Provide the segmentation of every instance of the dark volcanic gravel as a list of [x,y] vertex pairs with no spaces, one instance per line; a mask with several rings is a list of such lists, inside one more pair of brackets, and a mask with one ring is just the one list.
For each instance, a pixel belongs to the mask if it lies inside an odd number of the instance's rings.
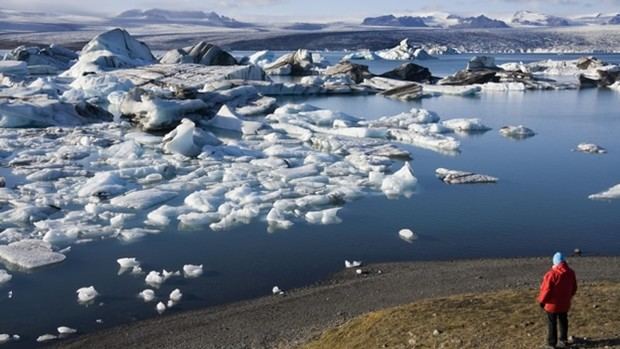
[[[219,307],[173,314],[121,326],[82,336],[74,340],[57,343],[57,348],[287,348],[292,347],[334,325],[366,312],[427,298],[466,293],[483,292],[508,288],[537,288],[543,274],[550,266],[550,258],[529,258],[443,262],[423,262],[380,264],[363,268],[368,274],[356,275],[354,270],[345,270],[327,281],[318,285],[288,292],[285,296],[266,297]],[[620,281],[620,257],[575,257],[569,259],[569,263],[575,270],[580,282],[606,281]],[[536,306],[532,298],[532,307]]]

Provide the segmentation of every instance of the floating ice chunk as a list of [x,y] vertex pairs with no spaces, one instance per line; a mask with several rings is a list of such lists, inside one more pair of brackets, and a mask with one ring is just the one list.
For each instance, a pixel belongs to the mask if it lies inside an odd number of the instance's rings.
[[182,226],[186,228],[194,228],[207,226],[218,220],[220,216],[218,213],[210,212],[212,213],[198,212],[191,212],[178,216],[178,219]]
[[155,292],[151,289],[145,289],[138,294],[139,298],[143,299],[145,303],[147,303],[153,301],[155,298]]
[[2,269],[0,269],[0,286],[8,282],[12,279],[12,275],[7,272],[6,270]]
[[460,147],[460,142],[455,139],[454,138],[437,134],[428,133],[428,134],[417,132],[413,130],[389,129],[388,138],[413,145],[418,147],[440,152],[440,153],[453,154],[458,152]]
[[119,276],[129,270],[141,270],[140,267],[140,262],[136,260],[138,259],[131,257],[133,258],[121,258],[117,259],[117,263],[119,264],[120,268],[118,272]]
[[268,64],[274,61],[275,59],[275,55],[273,52],[266,50],[261,50],[263,51],[258,51],[248,57],[248,61],[249,63],[263,67]]
[[0,334],[0,345],[8,343],[10,340],[11,342],[11,336],[8,334]]
[[358,267],[362,265],[362,261],[353,261],[345,260],[344,262],[345,268],[349,269]]
[[442,121],[443,126],[456,132],[484,132],[490,130],[489,126],[484,125],[480,119],[474,118],[459,118],[457,119],[453,119]]
[[337,224],[343,222],[337,215],[338,211],[342,208],[337,207],[318,211],[310,211],[305,214],[306,221],[312,224],[321,224],[325,225],[330,224]]
[[47,231],[43,237],[43,241],[47,242],[53,245],[59,245],[68,244],[72,243],[77,240],[78,236],[78,230],[67,229],[63,231],[54,229],[50,229],[52,230]]
[[273,174],[283,179],[281,180],[286,182],[292,180],[292,179],[308,177],[316,175],[319,173],[319,168],[313,164],[311,164],[293,168],[283,168],[273,171]]
[[443,168],[439,168],[435,170],[437,177],[446,183],[451,184],[461,184],[484,183],[496,183],[498,180],[498,178],[486,175],[469,172],[452,170],[447,169]]
[[387,197],[396,197],[400,195],[403,195],[407,197],[411,196],[415,190],[417,185],[417,178],[414,176],[413,171],[409,162],[405,162],[401,169],[393,174],[385,176],[381,185],[381,190],[385,193]]
[[266,217],[268,223],[271,228],[285,229],[289,229],[294,223],[287,219],[281,210],[273,206],[268,213]]
[[200,277],[203,273],[203,265],[197,265],[187,264],[183,266],[183,273],[185,278],[196,278]]
[[420,47],[415,47],[411,45],[408,38],[401,41],[398,45],[392,48],[378,51],[375,52],[376,55],[383,59],[390,60],[411,60],[415,59],[419,55],[421,58],[425,52],[427,56],[428,55],[423,49],[424,53],[420,52]]
[[191,208],[199,211],[204,212],[214,211],[217,206],[221,203],[221,199],[215,192],[208,190],[204,190],[200,191],[197,191],[189,195],[185,198],[184,203]]
[[161,274],[160,272],[156,271],[150,271],[145,278],[145,280],[146,284],[150,285],[150,286],[159,288],[165,281],[165,279]]
[[140,210],[146,209],[155,206],[171,199],[177,196],[177,193],[173,192],[160,190],[155,188],[133,191],[122,196],[114,197],[110,202],[111,204],[118,207],[129,208]]
[[171,292],[169,296],[169,300],[173,302],[175,304],[180,302],[183,296],[182,292],[177,288]]
[[275,295],[284,295],[284,291],[277,286],[274,286],[272,289],[272,294]]
[[78,303],[82,304],[86,304],[92,302],[99,294],[96,290],[94,286],[91,286],[87,287],[83,287],[77,290],[76,292],[78,296]]
[[40,343],[46,342],[57,339],[58,337],[58,336],[50,334],[45,334],[40,336],[35,340]]
[[372,127],[380,127],[393,128],[408,129],[410,125],[415,124],[437,123],[440,119],[436,113],[425,109],[413,108],[410,111],[391,116],[384,116],[378,119],[364,122],[366,124]]
[[163,150],[169,153],[175,153],[190,157],[194,157],[200,154],[204,145],[218,145],[222,143],[212,134],[196,128],[194,122],[188,119],[183,119],[180,125],[178,126],[172,131],[164,136],[163,140]]
[[232,111],[228,106],[224,105],[220,109],[214,118],[206,122],[205,124],[210,127],[239,132],[245,135],[256,134],[258,130],[265,126],[260,122],[243,120]]
[[19,267],[26,269],[31,269],[61,262],[66,258],[63,254],[52,251],[50,243],[44,241],[31,239],[26,239],[20,241],[14,242],[7,245],[0,245],[0,258]]
[[150,225],[161,226],[166,226],[170,225],[173,220],[175,220],[182,215],[191,211],[191,208],[183,206],[179,207],[174,207],[166,205],[163,205],[155,210],[148,213],[146,223]]
[[516,126],[505,126],[500,128],[500,132],[503,136],[512,138],[517,139],[523,139],[533,137],[536,133],[532,130],[522,125]]
[[57,328],[57,332],[61,335],[66,335],[78,333],[76,329],[65,326],[61,326]]
[[595,194],[590,195],[588,199],[597,200],[605,200],[620,199],[620,184],[619,184],[612,187],[605,191]]
[[575,150],[580,152],[594,154],[603,154],[608,153],[606,149],[598,145],[590,143],[580,143]]
[[95,196],[101,198],[109,198],[122,193],[127,190],[127,185],[125,181],[119,177],[109,172],[101,172],[97,173],[83,184],[78,191],[78,196],[83,197]]
[[163,302],[159,302],[156,306],[156,310],[160,315],[164,313],[166,310],[166,306]]
[[128,219],[135,217],[135,214],[134,214],[121,213],[113,215],[110,219],[110,226],[116,228],[123,228],[125,225],[125,221]]
[[400,238],[408,242],[411,242],[417,239],[417,234],[415,234],[412,230],[408,229],[401,229],[398,234]]

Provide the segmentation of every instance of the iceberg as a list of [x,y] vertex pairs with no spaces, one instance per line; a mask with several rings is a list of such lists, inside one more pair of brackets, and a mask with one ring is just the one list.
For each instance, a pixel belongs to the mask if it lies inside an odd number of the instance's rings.
[[200,277],[203,273],[203,265],[197,265],[187,264],[183,266],[183,273],[185,278],[196,278]]
[[578,144],[575,150],[580,152],[592,154],[603,154],[608,153],[606,149],[596,144],[590,143],[582,143]]
[[605,191],[595,194],[590,195],[588,198],[594,200],[605,200],[620,199],[620,184],[619,184],[612,187]]
[[403,194],[406,197],[410,197],[416,189],[417,183],[417,178],[414,176],[413,171],[409,162],[405,162],[401,169],[393,174],[385,176],[381,185],[381,190],[385,193],[388,198],[393,198]]
[[121,194],[127,190],[128,190],[128,185],[125,180],[121,179],[120,177],[109,172],[99,172],[85,182],[80,188],[78,192],[78,197],[86,197],[109,198]]
[[456,132],[470,133],[479,132],[485,132],[491,129],[485,125],[484,125],[480,119],[474,118],[458,118],[456,119],[445,120],[441,122],[441,125]]
[[352,52],[345,55],[341,58],[341,61],[360,60],[372,60],[381,59],[381,57],[376,54],[368,49],[364,49],[358,51]]
[[234,57],[217,46],[203,41],[201,41],[190,47],[168,51],[160,60],[160,63],[165,64],[193,63],[198,64],[219,66],[236,65],[237,63]]
[[486,175],[469,172],[453,170],[443,168],[439,168],[435,171],[438,178],[444,182],[450,184],[461,184],[484,183],[496,183],[498,180],[498,178]]
[[76,329],[65,326],[61,326],[57,328],[57,332],[61,335],[68,335],[77,333],[77,331]]
[[532,137],[536,134],[534,131],[522,125],[516,126],[506,126],[502,127],[499,131],[503,136],[515,139],[524,139]]
[[155,298],[155,293],[153,290],[149,289],[145,289],[138,294],[139,298],[144,299],[142,300],[146,303],[153,301]]
[[247,121],[243,120],[232,111],[228,106],[224,105],[213,118],[205,122],[205,125],[209,127],[227,130],[241,133],[245,135],[255,134],[264,126],[261,122],[253,121]]
[[63,76],[76,78],[80,76],[94,73],[98,73],[118,68],[126,68],[133,67],[155,63],[157,61],[146,44],[135,39],[126,31],[122,29],[116,28],[98,35],[85,45],[82,49],[78,60]]
[[415,234],[412,230],[408,229],[401,229],[398,234],[401,239],[408,242],[412,242],[418,238],[417,234]]
[[176,192],[165,191],[153,188],[148,189],[139,190],[128,193],[122,196],[115,197],[109,202],[113,205],[119,207],[140,210],[146,209],[157,205],[167,201],[177,196]]
[[374,53],[382,59],[391,60],[401,60],[428,59],[432,59],[435,57],[430,56],[423,48],[419,47],[412,46],[408,38],[405,38],[396,46],[390,49],[381,50]]
[[100,295],[99,294],[93,285],[88,287],[83,287],[79,289],[76,291],[78,300],[78,303],[83,304],[87,304],[93,302],[96,297]]
[[57,252],[52,251],[51,244],[42,240],[28,239],[18,241],[5,245],[0,245],[0,259],[24,269],[32,269],[61,262],[65,260],[65,255]]
[[166,310],[166,306],[163,302],[159,302],[156,306],[156,310],[160,315],[164,313]]
[[311,224],[321,224],[325,225],[330,224],[337,224],[343,221],[337,216],[337,212],[342,208],[338,207],[317,211],[310,211],[305,214],[305,220]]
[[163,148],[165,152],[180,154],[189,157],[195,157],[201,153],[203,145],[218,145],[222,142],[210,133],[196,128],[194,122],[188,119],[183,119],[180,124],[172,131],[164,136],[163,140]]

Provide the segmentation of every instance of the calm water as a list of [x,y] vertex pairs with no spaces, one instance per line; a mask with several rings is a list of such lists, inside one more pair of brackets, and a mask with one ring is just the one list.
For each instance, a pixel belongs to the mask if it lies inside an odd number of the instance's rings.
[[[586,196],[620,183],[620,94],[612,91],[591,89],[580,91],[509,93],[491,93],[469,98],[447,96],[412,102],[400,102],[377,96],[355,96],[290,98],[282,101],[305,102],[371,119],[420,107],[438,112],[442,118],[479,117],[494,130],[475,136],[457,136],[462,142],[462,153],[454,157],[409,147],[414,159],[412,164],[419,183],[418,193],[409,199],[389,200],[381,195],[369,196],[345,206],[339,214],[344,223],[337,225],[317,226],[298,223],[290,230],[269,234],[265,222],[259,221],[224,232],[170,230],[132,244],[110,240],[74,246],[64,263],[31,273],[13,273],[14,279],[0,291],[0,333],[20,333],[24,338],[19,346],[31,347],[34,338],[43,333],[53,333],[58,325],[76,326],[81,332],[155,316],[154,303],[145,304],[134,296],[145,287],[143,277],[117,276],[116,258],[137,256],[145,270],[178,269],[185,263],[205,264],[205,276],[194,280],[170,279],[157,294],[164,298],[175,288],[180,288],[185,296],[183,301],[169,313],[269,294],[273,285],[288,289],[315,282],[342,268],[344,259],[360,259],[366,262],[550,255],[555,250],[570,251],[577,246],[589,254],[620,254],[620,201],[610,202],[590,201]],[[449,186],[436,179],[433,171],[438,167],[475,171],[500,177],[496,185]],[[424,63],[437,75],[445,75],[463,67],[469,56],[452,56]],[[534,137],[520,142],[501,137],[497,130],[506,124],[524,124],[539,133]],[[99,300],[105,304],[85,307],[76,304],[75,289],[93,284],[103,296]],[[610,154],[599,156],[570,152],[577,144],[584,141],[597,143],[607,148]],[[572,58],[567,56],[543,55],[498,56],[498,62],[519,60],[528,61],[550,58]],[[412,228],[421,238],[410,245],[399,239],[396,234],[400,228]],[[372,72],[388,70],[398,62],[370,62]],[[341,54],[328,53],[328,60],[337,60]],[[619,56],[603,56],[608,61],[620,61]],[[14,290],[14,299],[6,299],[8,290]],[[95,319],[103,319],[104,324],[96,324]]]

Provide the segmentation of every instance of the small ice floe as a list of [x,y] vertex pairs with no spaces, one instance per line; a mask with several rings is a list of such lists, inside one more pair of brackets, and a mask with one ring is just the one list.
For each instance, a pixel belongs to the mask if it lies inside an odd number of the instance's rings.
[[142,273],[142,270],[140,266],[140,262],[135,258],[131,257],[133,258],[121,258],[117,259],[117,263],[118,263],[120,267],[118,273],[118,275],[124,274],[126,272],[131,270],[131,273],[135,275],[138,274]]
[[463,171],[451,170],[443,168],[439,168],[435,171],[438,178],[444,182],[450,184],[463,184],[486,183],[496,183],[498,180],[498,178],[486,175]]
[[345,268],[350,269],[359,267],[362,265],[362,261],[353,261],[345,260],[344,262]]
[[203,265],[197,265],[187,264],[183,266],[183,273],[185,278],[196,278],[200,277],[203,273]]
[[[15,339],[12,338],[17,335],[12,336],[8,334],[0,334],[0,345],[3,344],[5,344]],[[19,336],[18,337],[19,339]]]
[[417,234],[415,234],[412,230],[408,229],[401,229],[398,234],[401,239],[408,242],[412,242],[418,238]]
[[93,301],[99,294],[96,290],[94,286],[91,286],[87,287],[83,287],[77,290],[76,292],[78,296],[78,303],[83,304],[87,304]]
[[146,290],[141,291],[138,295],[139,298],[143,299],[145,303],[147,303],[153,301],[155,298],[155,293],[153,290],[149,289],[144,289]]
[[480,133],[485,132],[491,129],[491,128],[482,123],[481,119],[473,118],[460,118],[456,119],[452,119],[446,120],[441,122],[441,125],[455,132],[466,133]]
[[9,282],[12,278],[12,275],[7,272],[6,270],[2,269],[0,269],[0,286],[4,284]]
[[94,321],[98,324],[103,324],[104,320],[103,322],[103,319],[97,319]]
[[272,289],[272,294],[275,295],[284,295],[285,292],[277,286],[274,286]]
[[32,269],[44,266],[61,262],[66,258],[63,254],[52,251],[52,245],[46,241],[30,239],[26,239],[20,241],[14,242],[7,245],[0,245],[0,258],[19,267],[26,269]]
[[503,136],[515,139],[524,139],[532,137],[536,134],[533,130],[522,125],[516,126],[506,126],[502,127],[499,131]]
[[305,214],[306,221],[312,224],[322,224],[324,225],[341,223],[343,221],[337,216],[337,212],[341,209],[338,207],[332,208],[319,211],[310,211]]
[[8,291],[7,295],[8,299],[12,299],[13,297],[13,291],[11,290],[9,291]]
[[182,292],[178,289],[175,289],[170,293],[168,302],[167,307],[170,308],[174,306],[180,302],[183,296]]
[[381,185],[381,190],[385,193],[388,198],[397,197],[402,194],[406,197],[410,197],[413,193],[417,185],[417,178],[413,175],[413,171],[409,162],[405,162],[402,168],[393,174],[385,176]]
[[61,326],[57,328],[57,332],[61,335],[68,335],[77,333],[77,331],[76,329],[65,326]]
[[593,194],[589,196],[589,199],[596,200],[605,200],[620,199],[620,184],[619,184],[612,187],[605,191],[599,193]]
[[156,306],[156,310],[160,315],[164,313],[166,310],[166,306],[163,302],[159,302]]
[[585,153],[596,154],[603,154],[608,153],[606,149],[598,145],[591,143],[581,143],[577,145],[577,147],[573,150],[576,151]]
[[40,343],[46,342],[57,339],[58,337],[58,336],[50,334],[45,334],[40,336],[35,340]]
[[210,133],[197,128],[191,120],[184,118],[179,126],[169,133],[165,135],[162,141],[164,151],[168,153],[174,153],[183,155],[187,157],[195,157],[200,154],[204,145],[217,145],[221,144],[220,140]]
[[145,278],[145,282],[150,286],[158,288],[168,279],[173,276],[179,276],[181,275],[180,271],[170,272],[164,269],[161,273],[157,271],[150,271]]

